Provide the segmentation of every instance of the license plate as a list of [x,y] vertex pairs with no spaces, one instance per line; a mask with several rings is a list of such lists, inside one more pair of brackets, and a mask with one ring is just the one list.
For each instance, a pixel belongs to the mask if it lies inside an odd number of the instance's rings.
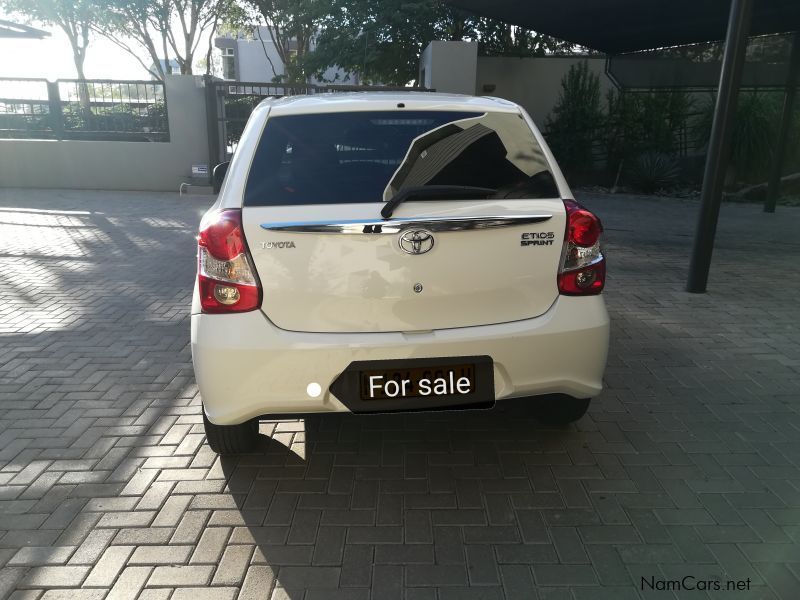
[[427,410],[468,407],[476,405],[491,405],[494,401],[494,371],[492,358],[488,356],[463,356],[459,357],[365,361],[353,361],[331,385],[330,389],[334,396],[353,412],[378,412],[412,410]]
[[451,366],[441,366],[360,371],[360,398],[365,401],[401,398],[440,397],[455,395],[468,396],[476,390],[475,364],[462,364]]

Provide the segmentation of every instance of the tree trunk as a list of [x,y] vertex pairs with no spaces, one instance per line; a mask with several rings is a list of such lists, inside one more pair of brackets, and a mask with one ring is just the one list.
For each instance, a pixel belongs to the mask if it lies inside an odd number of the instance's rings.
[[77,89],[83,121],[83,125],[85,129],[90,129],[92,125],[92,117],[90,97],[89,91],[84,69],[85,57],[85,48],[82,49],[77,47],[73,49],[73,56],[77,74],[79,80],[77,84]]
[[189,75],[193,74],[192,68],[193,54],[188,52],[184,58],[184,62],[181,66],[181,73],[184,75]]
[[185,75],[192,75],[193,57],[192,45],[193,37],[190,33],[185,33],[184,38],[185,54],[181,72]]
[[84,70],[85,56],[78,51],[73,52],[74,63],[76,68],[78,79],[86,79]]
[[166,75],[172,75],[172,69],[169,57],[166,34],[162,33],[162,41],[164,56],[164,64],[163,73]]

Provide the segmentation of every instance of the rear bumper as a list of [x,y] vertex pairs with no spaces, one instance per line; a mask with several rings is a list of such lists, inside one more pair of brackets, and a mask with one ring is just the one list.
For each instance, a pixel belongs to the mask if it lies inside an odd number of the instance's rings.
[[[482,355],[489,355],[494,361],[495,398],[500,399],[541,394],[560,393],[583,398],[592,397],[601,391],[609,341],[609,319],[602,296],[578,297],[560,296],[545,314],[532,319],[502,324],[442,330],[423,333],[305,333],[286,331],[275,327],[260,311],[226,315],[193,314],[191,321],[191,348],[196,378],[208,419],[217,424],[236,424],[264,414],[329,412],[348,412],[346,408],[327,388],[352,361]],[[322,392],[317,398],[310,397],[306,390],[311,382],[320,384]]]

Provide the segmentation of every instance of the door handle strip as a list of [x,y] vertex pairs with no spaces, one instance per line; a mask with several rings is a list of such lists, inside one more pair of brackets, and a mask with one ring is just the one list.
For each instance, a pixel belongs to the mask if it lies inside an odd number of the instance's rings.
[[526,215],[489,216],[407,218],[400,218],[385,220],[351,220],[334,222],[321,221],[271,222],[261,224],[262,228],[269,231],[303,233],[358,234],[395,234],[407,228],[420,228],[435,232],[459,231],[496,228],[544,222],[552,218],[552,214],[528,214]]

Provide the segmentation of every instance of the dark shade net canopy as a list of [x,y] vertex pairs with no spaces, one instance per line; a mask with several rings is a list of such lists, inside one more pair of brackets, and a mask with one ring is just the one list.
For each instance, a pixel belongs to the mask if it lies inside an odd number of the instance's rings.
[[[496,18],[596,50],[611,54],[724,39],[727,27],[730,5],[730,0],[446,0],[448,4],[485,16]],[[782,33],[800,30],[800,0],[757,0],[754,6],[750,35]]]

